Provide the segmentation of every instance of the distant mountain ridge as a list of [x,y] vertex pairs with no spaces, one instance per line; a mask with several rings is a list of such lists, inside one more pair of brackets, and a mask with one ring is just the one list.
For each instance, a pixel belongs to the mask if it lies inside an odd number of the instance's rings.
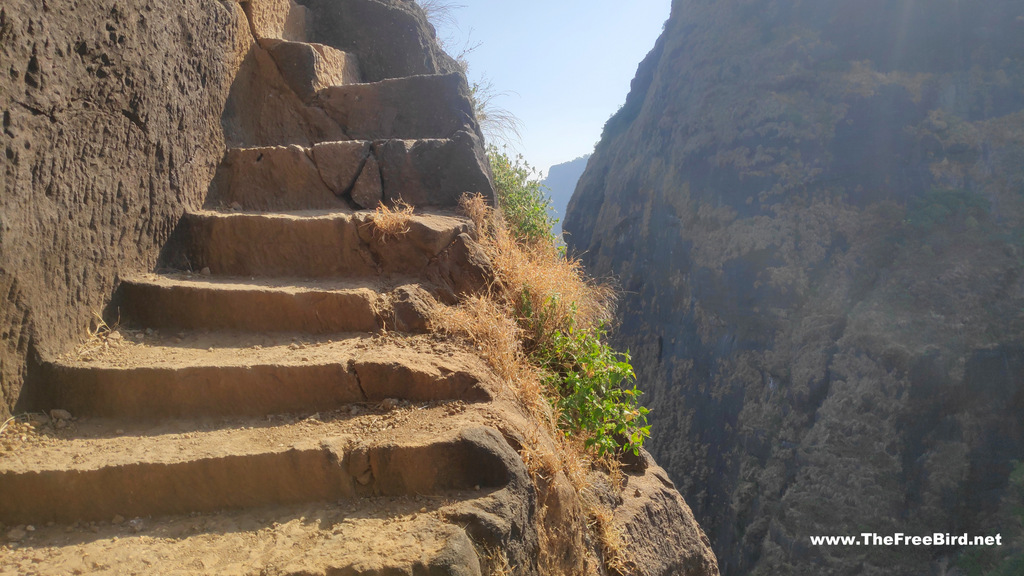
[[551,198],[551,210],[553,217],[560,219],[552,229],[556,236],[562,236],[562,222],[565,218],[566,208],[572,196],[577,184],[585,169],[591,154],[586,154],[573,160],[564,163],[551,166],[546,177],[541,183],[547,188]]

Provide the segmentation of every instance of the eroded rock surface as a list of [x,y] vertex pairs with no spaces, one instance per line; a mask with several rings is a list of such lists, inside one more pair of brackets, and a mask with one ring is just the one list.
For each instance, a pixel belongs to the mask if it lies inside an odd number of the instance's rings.
[[18,399],[31,357],[55,353],[83,336],[95,312],[102,312],[120,271],[151,268],[184,209],[199,207],[225,144],[220,119],[251,35],[237,3],[188,1],[172,5],[162,2],[86,0],[70,11],[30,1],[13,0],[0,7],[0,110],[3,116],[3,157],[0,179],[0,283],[5,298],[0,329],[1,412],[8,415]]
[[[465,79],[437,46],[421,10],[408,0],[295,3],[291,0],[224,1],[180,6],[85,2],[70,16],[53,16],[47,4],[9,3],[0,8],[0,49],[16,63],[1,81],[5,138],[0,255],[3,411],[32,410],[0,425],[0,531],[6,536],[0,573],[360,574],[529,574],[607,574],[606,557],[581,493],[558,467],[542,477],[527,466],[524,450],[553,454],[554,438],[542,432],[472,347],[428,334],[436,306],[485,288],[494,278],[469,219],[453,210],[462,193],[494,194]],[[716,562],[687,506],[654,465],[632,470],[621,486],[602,485],[607,525],[623,527],[637,574],[717,575]],[[416,208],[413,214],[369,210],[400,198]],[[96,329],[83,341],[89,309],[94,309]],[[320,23],[344,17],[326,36]]]
[[641,65],[626,104],[610,120],[574,196],[564,224],[570,247],[597,277],[615,276],[625,290],[616,345],[631,350],[654,426],[653,453],[672,475],[709,535],[725,574],[918,574],[955,565],[960,549],[811,548],[808,536],[822,534],[969,532],[989,535],[1015,523],[1007,482],[1012,460],[1024,457],[1024,435],[1019,416],[1024,405],[1024,247],[1020,234],[1024,212],[1024,7],[1014,2],[817,1],[678,1],[657,44]]

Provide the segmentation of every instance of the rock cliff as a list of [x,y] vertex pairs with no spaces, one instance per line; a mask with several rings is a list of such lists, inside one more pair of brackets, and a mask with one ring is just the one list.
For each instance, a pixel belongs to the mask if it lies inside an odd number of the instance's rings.
[[553,218],[559,219],[551,229],[556,237],[560,237],[562,233],[562,222],[565,217],[566,208],[578,181],[584,170],[591,154],[587,154],[573,160],[550,167],[542,185],[546,187],[551,200],[550,212]]
[[1015,459],[1024,457],[1024,313],[1024,6],[1006,1],[800,0],[676,0],[661,38],[639,68],[625,104],[611,119],[569,206],[564,226],[571,248],[598,277],[616,277],[625,292],[616,344],[630,349],[653,416],[653,453],[675,479],[711,539],[724,574],[937,574],[963,560],[959,548],[811,547],[808,536],[824,534],[968,532],[992,535],[1015,527],[1006,483]]
[[[462,193],[494,194],[465,79],[439,47],[420,7],[408,0],[231,0],[161,4],[145,1],[82,0],[71,9],[15,0],[0,7],[0,41],[5,73],[0,80],[4,156],[0,220],[0,391],[0,533],[4,538],[0,573],[357,574],[608,574],[616,566],[632,574],[713,576],[719,571],[707,540],[668,477],[648,456],[615,477],[588,467],[575,485],[557,464],[555,439],[524,412],[509,384],[497,378],[473,347],[430,335],[430,311],[477,288],[488,277],[470,219],[453,210]],[[372,208],[400,197],[415,207],[415,213]]]

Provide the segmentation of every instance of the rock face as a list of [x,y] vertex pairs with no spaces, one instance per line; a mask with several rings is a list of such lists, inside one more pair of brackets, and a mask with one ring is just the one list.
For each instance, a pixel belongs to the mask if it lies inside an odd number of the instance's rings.
[[[664,471],[649,461],[616,477],[593,470],[594,488],[583,493],[554,462],[555,444],[471,346],[429,335],[436,308],[489,285],[494,276],[469,218],[453,211],[462,193],[494,194],[465,79],[438,47],[421,9],[407,0],[227,1],[166,7],[142,1],[118,4],[84,1],[67,18],[25,1],[0,7],[0,49],[11,66],[1,81],[5,156],[0,237],[2,415],[27,410],[0,427],[0,526],[9,541],[3,565],[16,573],[61,574],[120,569],[141,573],[436,574],[609,574],[611,555],[591,526],[599,520],[618,535],[629,574],[713,576],[719,572],[708,541]],[[369,210],[402,198],[417,212]],[[91,311],[100,327],[82,344]]]
[[558,238],[562,232],[562,222],[565,217],[566,209],[578,182],[586,167],[590,153],[570,161],[550,167],[547,176],[542,183],[546,187],[551,199],[551,210],[553,217],[560,220],[553,227],[553,232]]
[[84,336],[94,313],[102,311],[120,270],[150,268],[185,208],[199,206],[225,146],[221,117],[236,73],[253,40],[237,3],[193,1],[173,4],[145,1],[84,0],[71,11],[28,0],[11,0],[0,7],[0,60],[4,62],[0,83],[4,154],[0,175],[0,289],[5,298],[0,313],[0,412],[8,415],[18,399],[32,359],[61,350]]
[[625,291],[616,344],[631,350],[654,422],[653,453],[674,477],[712,542],[724,574],[922,574],[959,562],[960,548],[811,547],[809,536],[823,534],[967,532],[993,535],[1008,525],[1007,479],[1014,459],[1024,457],[1024,314],[1024,5],[999,1],[824,0],[812,3],[782,0],[700,2],[678,0],[656,46],[641,64],[626,103],[609,123],[571,202],[564,225],[570,247],[597,277],[616,276]]

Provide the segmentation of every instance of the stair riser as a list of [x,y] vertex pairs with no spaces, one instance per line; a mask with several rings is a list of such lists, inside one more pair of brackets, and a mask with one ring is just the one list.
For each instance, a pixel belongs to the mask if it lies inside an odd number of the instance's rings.
[[48,366],[48,380],[56,404],[76,415],[136,420],[171,418],[228,416],[260,416],[270,414],[337,409],[349,403],[366,401],[355,375],[344,365],[298,366],[212,367],[112,369],[82,367]]
[[[246,210],[348,209],[350,199],[358,207],[373,209],[379,200],[394,201],[400,199],[413,206],[455,207],[464,193],[489,195],[492,187],[487,175],[486,160],[477,154],[477,142],[470,136],[462,133],[457,139],[403,140],[322,143],[310,149],[297,146],[236,149],[228,150],[219,168],[208,201],[209,205],[225,208],[236,206]],[[372,189],[373,202],[361,200]],[[357,186],[363,186],[361,194],[352,193]]]
[[346,450],[352,441],[341,438],[329,446],[296,447],[275,452],[205,458],[176,463],[140,463],[89,470],[47,471],[24,473],[0,473],[0,523],[13,524],[109,520],[117,515],[127,518],[166,515],[373,496],[425,495],[477,487],[497,488],[508,481],[503,462],[467,440],[454,440],[422,446],[384,446]]
[[124,282],[119,289],[122,315],[138,325],[162,329],[247,330],[265,332],[301,332],[317,334],[345,332],[371,332],[379,329],[382,325],[374,310],[376,296],[370,289],[345,292],[309,292],[289,293],[264,290],[226,289],[214,289],[192,286],[162,286]]
[[194,417],[252,416],[337,410],[350,403],[377,402],[390,398],[419,402],[451,400],[487,401],[491,397],[475,378],[461,371],[444,376],[376,363],[355,363],[350,364],[302,365],[264,365],[248,367],[209,367],[120,369],[51,365],[45,365],[46,379],[54,404],[76,415],[136,420]]
[[415,76],[372,83],[330,87],[320,91],[315,102],[354,140],[447,138],[462,130],[476,131],[468,85],[459,74]]
[[344,276],[373,276],[392,273],[423,274],[433,258],[446,248],[468,226],[462,225],[443,230],[429,229],[411,221],[409,233],[387,238],[378,237],[372,224],[353,218],[286,219],[251,215],[227,215],[187,214],[182,221],[189,248],[189,260],[196,269],[207,267],[216,275],[323,277]]

